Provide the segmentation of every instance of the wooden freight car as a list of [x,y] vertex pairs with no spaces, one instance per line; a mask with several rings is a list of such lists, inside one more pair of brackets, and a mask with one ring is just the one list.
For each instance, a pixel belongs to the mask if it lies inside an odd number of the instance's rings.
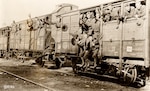
[[5,57],[9,56],[7,55],[9,50],[9,45],[8,47],[9,43],[9,42],[10,29],[11,29],[8,25],[7,27],[0,28],[0,57]]
[[[34,56],[36,56],[33,54],[42,53],[44,51],[47,46],[49,46],[49,40],[52,36],[57,43],[57,39],[55,38],[60,38],[62,37],[57,37],[56,34],[59,22],[58,23],[56,17],[58,14],[62,14],[72,10],[76,9],[77,7],[70,4],[60,4],[62,5],[58,5],[56,10],[50,14],[45,15],[32,18],[30,14],[28,19],[22,21],[16,22],[14,21],[11,26],[12,28],[10,34],[10,48],[11,52],[17,52],[17,55],[19,52],[19,55],[25,56],[29,55],[33,57]],[[61,28],[63,26],[59,26],[61,30]],[[56,45],[57,47],[57,44]]]
[[[137,83],[141,85],[145,85],[146,76],[147,77],[149,77],[150,71],[150,53],[149,49],[150,45],[149,46],[150,39],[149,41],[150,32],[149,34],[150,29],[149,27],[150,17],[149,19],[150,4],[149,0],[119,0],[117,1],[104,4],[103,4],[96,6],[83,9],[80,10],[79,26],[82,30],[81,36],[84,32],[86,34],[83,35],[87,35],[86,40],[85,38],[85,47],[83,48],[90,47],[89,49],[81,49],[83,50],[82,55],[78,55],[78,56],[71,59],[75,59],[72,61],[73,65],[73,69],[75,73],[82,72],[94,72],[98,74],[109,75],[118,77],[128,84],[133,83]],[[96,38],[100,46],[96,48],[96,45],[91,47],[87,45],[86,44],[90,43],[93,44]],[[93,57],[92,55],[95,53],[96,49],[99,49],[98,53],[97,51],[97,56]],[[79,49],[82,46],[78,44]],[[95,57],[97,57],[97,61],[95,61]],[[79,41],[82,42],[80,40],[77,40],[77,44]],[[89,33],[91,32],[91,29],[93,33]],[[92,38],[91,40],[89,39]]]
[[[46,32],[48,29],[47,25],[49,25],[45,23],[46,17],[48,20],[47,19],[48,24],[50,22],[49,19],[50,16],[48,15],[47,15],[40,17],[32,18],[25,20],[17,22],[13,22],[11,27],[12,27],[10,34],[10,41],[9,46],[10,46],[9,48],[11,49],[9,49],[13,57],[14,56],[19,57],[23,56],[30,57],[35,57],[40,54],[42,53],[42,52],[45,48],[45,38]],[[27,25],[30,23],[31,23],[31,26]]]
[[[78,29],[78,21],[75,20],[78,18],[78,12],[75,11],[79,8],[77,6],[70,4],[60,4],[62,5],[58,5],[57,9],[53,11],[55,12],[52,13],[51,31],[51,35],[52,37],[55,41],[55,48],[54,59],[56,63],[56,66],[59,68],[60,67],[67,62],[68,62],[67,58],[71,56],[69,55],[74,55],[76,54],[76,50],[74,46],[72,46],[71,41],[72,35],[70,35],[74,30]],[[68,12],[72,12],[73,13],[68,13]]]
[[[9,35],[5,37],[1,35],[1,39],[4,40],[5,39],[10,41],[8,41],[2,42],[1,45],[2,47],[6,47],[6,49],[2,48],[5,50],[7,49],[7,51],[9,55],[9,57],[14,57],[23,59],[26,58],[34,58],[36,57],[38,61],[38,59],[47,55],[49,55],[49,59],[51,57],[52,49],[53,51],[53,60],[55,60],[56,58],[58,65],[56,66],[60,67],[62,60],[64,64],[64,60],[65,58],[64,54],[71,54],[72,47],[70,43],[70,28],[74,29],[72,28],[74,27],[65,27],[61,25],[62,23],[69,24],[70,26],[70,22],[68,22],[68,18],[70,19],[70,17],[64,18],[60,17],[57,17],[68,12],[75,10],[79,9],[78,8],[77,6],[69,4],[60,4],[62,5],[58,5],[55,11],[54,11],[50,14],[45,15],[32,18],[30,14],[29,17],[29,18],[25,20],[19,21],[17,22],[13,21],[10,27],[9,31]],[[76,22],[74,16],[72,17],[71,18],[74,22],[75,20],[75,26],[78,26],[77,20]],[[1,53],[4,54],[3,52],[1,49]],[[62,32],[65,30],[67,32]],[[53,45],[52,43],[53,41]],[[68,45],[69,43],[69,47]]]

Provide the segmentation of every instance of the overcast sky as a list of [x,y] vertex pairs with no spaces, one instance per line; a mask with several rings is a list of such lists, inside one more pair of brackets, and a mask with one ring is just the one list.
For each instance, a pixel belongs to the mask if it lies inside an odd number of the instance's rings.
[[39,16],[46,14],[50,14],[56,7],[56,5],[63,3],[68,3],[76,5],[80,8],[79,9],[88,7],[101,4],[102,3],[113,1],[115,0],[0,0],[0,27],[6,26],[11,24],[13,20],[18,21],[22,20],[27,19],[29,14],[31,14],[32,17]]

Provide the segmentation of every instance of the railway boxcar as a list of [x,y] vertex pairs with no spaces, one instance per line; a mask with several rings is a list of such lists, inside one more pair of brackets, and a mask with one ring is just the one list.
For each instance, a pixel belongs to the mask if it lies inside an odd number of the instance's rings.
[[[72,36],[69,34],[74,32],[74,30],[78,29],[78,21],[75,20],[78,19],[78,11],[75,11],[79,8],[77,6],[70,4],[60,4],[62,5],[58,5],[57,9],[52,13],[51,31],[51,35],[52,37],[55,41],[55,54],[54,52],[55,57],[54,59],[56,63],[56,65],[58,68],[62,66],[67,60],[66,61],[66,56],[71,55],[77,53],[74,51],[76,51],[74,47],[74,46],[71,45],[71,41],[70,41]],[[71,13],[68,13],[69,12]]]
[[[50,27],[49,26],[51,25],[49,25],[51,17],[50,15],[46,15],[42,16],[33,18],[29,18],[29,19],[18,22],[13,21],[11,28],[12,26],[12,29],[10,33],[10,49],[11,51],[9,52],[17,53],[14,55],[22,56],[35,57],[39,53],[41,54],[44,49],[45,51],[45,39],[46,31],[48,31]],[[31,26],[27,25],[30,23],[31,23]]]
[[[149,57],[150,59],[149,46],[150,48],[149,41],[150,43],[149,36],[149,14],[150,8],[149,6],[150,2],[147,0],[119,0],[117,1],[108,3],[80,10],[80,13],[79,24],[82,31],[87,37],[85,39],[85,44],[83,49],[80,49],[83,51],[76,59],[72,61],[73,65],[73,69],[76,73],[80,71],[81,72],[94,72],[98,74],[116,76],[123,80],[126,84],[137,83],[141,86],[144,86],[145,84],[146,77],[149,77],[150,71],[149,72],[150,66],[150,62]],[[79,57],[81,62],[75,60]],[[95,42],[95,39],[99,42],[96,44]],[[93,42],[95,46],[90,45],[92,44]],[[97,54],[96,55],[98,56],[91,56],[93,55]],[[100,46],[96,47],[97,44],[99,45]],[[78,46],[79,48],[82,46]]]
[[[39,56],[36,61],[42,60],[46,53],[43,55],[46,50],[48,54],[56,63],[56,67],[61,67],[68,59],[72,59],[72,65],[74,73],[83,72],[93,72],[102,75],[109,75],[117,77],[124,81],[126,84],[137,83],[141,86],[145,86],[146,78],[150,76],[150,42],[149,33],[150,29],[149,25],[150,21],[150,5],[150,1],[146,0],[118,0],[113,2],[112,2],[91,7],[79,10],[77,6],[69,4],[64,4],[58,5],[57,9],[53,13],[33,18],[29,14],[29,19],[15,23],[14,21],[11,27],[10,35],[6,36],[1,36],[0,39],[3,40],[7,40],[7,43],[3,41],[0,42],[1,49],[1,53],[9,51],[12,55],[10,56],[15,56],[19,57],[22,56],[35,57]],[[3,30],[0,31],[3,35]],[[10,29],[3,29],[8,31]]]
[[10,27],[8,26],[6,27],[4,27],[0,29],[0,57],[5,57],[7,53],[9,50],[8,51],[9,47],[6,45],[10,45],[8,44],[9,40],[9,37],[8,37],[10,33]]
[[[75,21],[77,19],[78,15],[77,13],[74,13],[68,16],[59,18],[58,16],[60,16],[66,13],[77,9],[78,7],[74,5],[68,4],[60,4],[62,5],[58,5],[57,8],[53,13],[45,15],[32,18],[31,19],[31,15],[29,15],[29,19],[17,22],[13,21],[11,28],[9,45],[10,51],[9,51],[12,57],[22,58],[33,57],[38,57],[37,60],[42,57],[46,56],[48,54],[50,57],[53,49],[53,60],[55,60],[56,58],[57,61],[56,62],[64,61],[64,54],[68,54],[71,53],[70,48],[72,48],[70,44],[70,28],[72,28],[71,30],[75,29],[76,26],[78,26],[78,21]],[[70,27],[71,23],[67,21],[69,20],[74,21],[74,27],[73,24],[72,25],[73,27]],[[61,24],[65,25],[62,23],[68,24],[67,27],[61,26],[60,26]],[[60,66],[60,63],[58,63],[58,66]],[[61,59],[63,60],[58,60],[59,59]],[[68,45],[69,43],[69,47]]]

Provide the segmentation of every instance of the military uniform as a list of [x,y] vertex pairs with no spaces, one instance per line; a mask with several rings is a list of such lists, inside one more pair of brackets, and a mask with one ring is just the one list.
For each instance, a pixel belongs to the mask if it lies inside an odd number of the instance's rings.
[[97,63],[98,57],[98,53],[100,44],[99,46],[99,42],[97,38],[94,38],[93,43],[94,43],[93,48],[92,54],[93,52],[92,56],[94,59],[94,67],[96,67],[98,62]]
[[15,21],[13,21],[12,26],[12,31],[15,32],[17,31],[17,23],[16,25]]
[[133,18],[135,14],[135,6],[133,6],[130,4],[126,4],[125,7],[124,13],[124,17],[125,19],[123,20],[127,21],[125,20],[131,18]]
[[137,1],[136,3],[136,7],[135,16],[137,19],[137,25],[140,26],[142,22],[143,23],[145,19],[146,10],[146,6],[141,2],[145,2],[143,1]]
[[33,29],[33,19],[32,21],[31,17],[30,15],[28,21],[27,19],[28,31],[32,31]]
[[90,59],[89,61],[90,55],[92,52],[92,47],[91,49],[92,43],[92,36],[88,36],[87,40],[86,38],[85,47],[85,51],[83,56],[83,60],[85,64],[84,63],[84,68],[88,68],[89,67],[89,63]]
[[112,8],[110,4],[105,10],[104,8],[103,15],[103,21],[106,22],[110,21],[111,20],[111,16]]
[[61,26],[61,18],[59,17],[57,17],[56,26],[58,28],[62,27]]
[[115,7],[112,9],[111,16],[111,20],[118,20],[120,16],[121,12],[121,7]]
[[99,6],[98,8],[97,6],[95,10],[96,16],[96,20],[99,21],[101,17],[101,14]]
[[[136,2],[136,6],[137,7],[135,13],[137,18],[141,18],[145,16],[146,13],[146,5],[144,5],[144,3],[142,4],[142,2],[138,1]],[[143,2],[144,2],[144,1]]]
[[85,45],[85,42],[87,38],[87,34],[84,33],[79,36],[80,37],[78,43],[77,43],[80,49],[79,48],[80,52],[79,55],[81,58],[84,54],[84,51],[85,47],[84,49]]
[[45,52],[46,52],[47,55],[48,53],[48,60],[51,59],[53,60],[53,56],[55,51],[55,41],[53,37],[52,39],[51,32],[49,32],[48,34],[47,32],[46,41],[46,48],[47,48]]
[[100,29],[100,23],[101,25],[100,21],[96,21],[93,25],[93,27],[92,27],[94,32],[93,36],[94,38],[98,38],[99,37]]

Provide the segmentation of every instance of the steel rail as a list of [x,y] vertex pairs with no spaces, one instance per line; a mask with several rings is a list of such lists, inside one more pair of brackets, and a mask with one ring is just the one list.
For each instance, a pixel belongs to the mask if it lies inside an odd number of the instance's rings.
[[0,72],[1,71],[5,73],[9,74],[15,77],[19,78],[23,80],[31,83],[46,89],[49,91],[57,91],[53,89],[43,85],[43,84],[38,83],[28,79],[15,74],[0,68]]

